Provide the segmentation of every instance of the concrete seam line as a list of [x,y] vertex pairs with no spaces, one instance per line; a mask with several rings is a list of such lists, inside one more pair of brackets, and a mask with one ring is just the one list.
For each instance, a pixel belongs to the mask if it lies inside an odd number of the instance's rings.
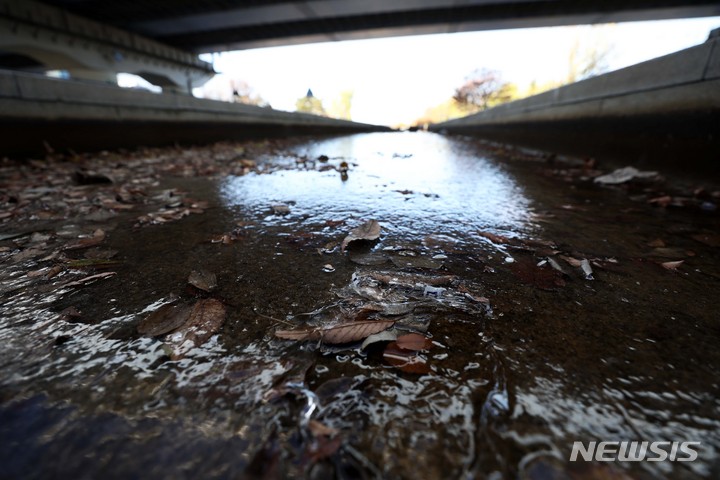
[[713,57],[716,50],[717,49],[718,39],[714,39],[716,40],[713,40],[710,48],[710,52],[703,71],[702,79],[705,80],[707,77],[710,66],[713,60]]

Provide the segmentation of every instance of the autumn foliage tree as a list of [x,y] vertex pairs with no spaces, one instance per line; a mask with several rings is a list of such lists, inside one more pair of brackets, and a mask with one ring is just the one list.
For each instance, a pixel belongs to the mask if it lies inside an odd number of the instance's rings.
[[322,116],[327,116],[327,113],[323,105],[321,100],[314,96],[311,90],[308,89],[306,96],[299,98],[296,102],[296,112],[307,113]]
[[466,78],[464,84],[457,88],[453,97],[454,101],[463,109],[471,113],[484,110],[501,103],[509,101],[514,98],[516,87],[509,83],[503,81],[499,72],[484,68],[475,71]]

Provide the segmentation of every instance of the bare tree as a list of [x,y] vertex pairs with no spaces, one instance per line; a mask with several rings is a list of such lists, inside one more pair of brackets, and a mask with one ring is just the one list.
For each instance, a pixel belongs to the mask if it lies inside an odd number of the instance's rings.
[[494,70],[483,68],[475,71],[466,78],[464,84],[456,89],[453,99],[465,110],[470,112],[485,110],[497,104],[512,100],[512,94],[513,88],[511,84],[503,82],[500,73]]
[[572,83],[578,81],[607,72],[609,68],[609,61],[613,51],[612,45],[609,44],[606,37],[614,26],[615,25],[605,25],[593,26],[582,40],[578,34],[572,46],[568,58],[568,72],[567,83]]

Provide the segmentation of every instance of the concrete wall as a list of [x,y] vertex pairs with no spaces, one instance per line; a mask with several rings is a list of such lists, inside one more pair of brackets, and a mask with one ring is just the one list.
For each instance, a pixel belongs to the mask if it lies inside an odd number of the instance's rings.
[[64,80],[16,72],[0,71],[0,127],[3,132],[0,142],[0,155],[16,155],[40,153],[44,141],[56,148],[70,148],[78,150],[161,144],[202,142],[254,136],[290,135],[312,133],[337,133],[384,130],[388,128],[310,115],[286,112],[240,104],[201,99],[178,94],[159,94],[96,83]]
[[508,103],[474,115],[431,126],[433,130],[445,130],[450,131],[486,125],[511,125],[515,123],[558,121],[610,117],[627,117],[716,110],[720,108],[720,38],[715,38],[701,45],[569,85],[528,98]]
[[717,171],[717,161],[720,156],[720,38],[716,36],[704,43],[688,49],[559,88],[542,94],[505,104],[474,115],[430,126],[430,130],[473,135],[555,152],[597,157],[642,164],[669,163],[692,165]]

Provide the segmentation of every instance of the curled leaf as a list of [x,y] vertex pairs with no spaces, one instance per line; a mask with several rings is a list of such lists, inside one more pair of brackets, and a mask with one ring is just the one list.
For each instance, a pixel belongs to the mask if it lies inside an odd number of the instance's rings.
[[684,263],[684,260],[680,260],[678,261],[670,261],[661,263],[662,267],[668,270],[675,270],[679,267]]
[[354,241],[363,240],[371,241],[379,238],[381,230],[380,224],[375,220],[370,220],[360,226],[350,231],[341,244],[341,251],[344,251],[348,244]]

